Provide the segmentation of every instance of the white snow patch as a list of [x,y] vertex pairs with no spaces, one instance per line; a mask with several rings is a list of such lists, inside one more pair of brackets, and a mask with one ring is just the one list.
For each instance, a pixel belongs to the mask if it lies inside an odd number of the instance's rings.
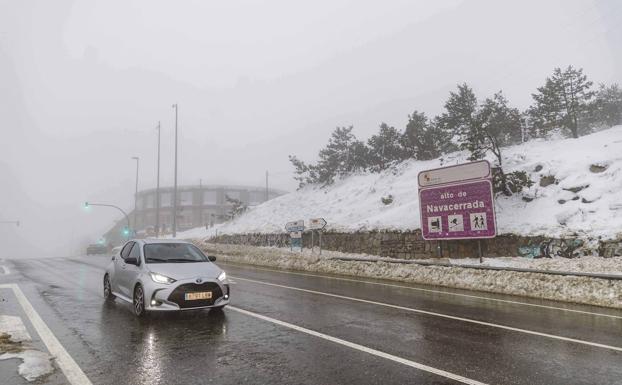
[[0,355],[0,360],[3,360],[15,358],[21,359],[22,361],[18,368],[18,373],[29,382],[35,381],[42,376],[52,373],[54,369],[51,363],[51,357],[46,353],[35,350],[26,350],[18,353],[7,353]]
[[[453,267],[392,263],[385,261],[347,261],[335,259],[344,256],[366,257],[362,255],[323,251],[321,256],[306,250],[302,252],[292,252],[288,249],[269,247],[259,247],[205,243],[200,246],[210,254],[216,254],[221,261],[281,269],[332,274],[407,282],[497,293],[617,308],[622,308],[622,281],[575,276],[564,276],[530,272],[521,272]],[[592,266],[589,259],[585,262],[581,257],[574,266],[575,271],[588,271]],[[602,270],[609,266],[604,265],[611,260],[611,266],[622,261],[622,257],[614,260],[600,258]],[[504,262],[503,258],[487,262],[499,265]],[[543,261],[540,267],[544,268],[556,266],[546,266]],[[563,265],[565,270],[569,266]]]
[[[530,202],[523,201],[520,195],[496,197],[498,234],[509,233],[525,236],[573,237],[614,239],[622,234],[622,201],[619,194],[622,189],[622,125],[576,139],[535,140],[503,149],[505,172],[526,171],[535,183],[523,194],[535,199]],[[417,175],[422,170],[466,162],[466,152],[456,152],[435,160],[427,161],[408,160],[391,169],[377,174],[366,173],[349,176],[327,187],[308,186],[295,192],[284,195],[252,208],[248,212],[232,221],[208,229],[198,228],[177,234],[182,238],[203,238],[221,234],[256,233],[284,233],[284,223],[293,220],[323,217],[328,221],[327,231],[352,232],[362,230],[412,230],[420,228]],[[555,176],[557,183],[542,188],[539,183],[542,176]],[[606,171],[597,173],[590,171],[590,165],[607,165]],[[380,199],[389,194],[393,195],[393,203],[385,206]],[[567,190],[587,186],[575,193]],[[541,171],[535,171],[536,166],[542,166]],[[559,200],[567,201],[560,205]]]
[[[53,372],[54,369],[51,363],[51,355],[34,349],[27,349],[17,352],[6,352],[0,356],[0,360],[4,360],[16,358],[23,361],[18,368],[18,373],[29,382],[35,381],[40,377]],[[0,335],[5,334],[9,336],[9,341],[13,343],[20,344],[20,349],[24,347],[23,343],[32,341],[31,337],[20,317],[16,316],[0,315]]]

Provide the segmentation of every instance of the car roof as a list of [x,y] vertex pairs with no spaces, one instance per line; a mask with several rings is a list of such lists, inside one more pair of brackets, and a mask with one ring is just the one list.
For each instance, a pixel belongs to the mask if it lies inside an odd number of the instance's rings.
[[132,241],[139,242],[146,244],[152,244],[157,243],[161,244],[164,243],[171,244],[175,243],[179,244],[180,243],[188,244],[192,243],[185,240],[173,239],[162,239],[152,238],[149,238],[145,239],[136,239]]

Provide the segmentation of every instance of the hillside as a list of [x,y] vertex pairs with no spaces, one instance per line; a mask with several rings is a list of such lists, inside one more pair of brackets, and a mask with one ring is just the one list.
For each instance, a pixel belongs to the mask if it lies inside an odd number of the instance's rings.
[[[577,235],[581,237],[610,239],[622,236],[622,126],[617,126],[577,139],[536,140],[504,149],[504,168],[506,172],[518,170],[526,171],[535,183],[526,191],[511,197],[498,196],[496,200],[498,234],[539,235],[562,237]],[[394,168],[377,174],[369,173],[349,176],[328,187],[309,186],[255,207],[235,220],[209,229],[192,229],[180,235],[184,237],[202,237],[217,234],[283,232],[284,223],[292,220],[322,217],[328,221],[328,230],[347,232],[382,229],[399,230],[411,230],[420,228],[417,176],[421,170],[465,162],[468,154],[457,152],[432,161],[405,161]],[[393,203],[384,205],[381,198],[392,194]]]

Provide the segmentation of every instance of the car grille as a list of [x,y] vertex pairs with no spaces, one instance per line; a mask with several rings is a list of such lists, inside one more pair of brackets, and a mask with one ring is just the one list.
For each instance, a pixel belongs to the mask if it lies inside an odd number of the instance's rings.
[[[214,282],[206,282],[201,284],[191,283],[183,284],[174,289],[172,293],[169,295],[168,300],[177,304],[182,308],[186,308],[210,306],[223,295],[222,290],[218,284]],[[204,300],[195,300],[185,301],[185,293],[200,292],[205,292],[210,290],[212,293],[212,298]]]

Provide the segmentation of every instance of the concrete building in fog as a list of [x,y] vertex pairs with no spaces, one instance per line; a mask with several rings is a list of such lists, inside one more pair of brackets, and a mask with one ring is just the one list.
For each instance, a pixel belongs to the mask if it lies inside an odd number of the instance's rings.
[[[265,187],[242,186],[236,185],[196,185],[192,186],[178,186],[177,195],[178,202],[177,227],[178,231],[183,231],[191,228],[208,226],[226,221],[230,218],[232,203],[227,201],[227,197],[237,200],[250,207],[257,205],[286,193],[285,191],[271,189],[267,192]],[[134,212],[129,213],[130,220],[138,233],[152,233],[156,226],[156,201],[156,188],[139,191],[137,198],[136,221],[134,225]],[[161,232],[170,233],[172,229],[173,217],[173,187],[160,187],[160,201],[159,220]],[[126,222],[120,221],[104,236],[109,242],[117,244],[121,241],[121,234]]]

